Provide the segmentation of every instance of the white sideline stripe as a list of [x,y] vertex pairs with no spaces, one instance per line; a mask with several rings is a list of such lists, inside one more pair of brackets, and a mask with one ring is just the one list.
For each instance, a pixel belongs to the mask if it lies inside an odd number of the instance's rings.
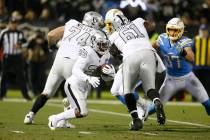
[[[130,115],[128,114],[114,112],[110,111],[106,111],[95,109],[90,109],[88,110],[92,112],[99,113],[113,115],[119,116],[130,117]],[[206,128],[210,128],[210,126],[202,124],[195,123],[185,122],[183,121],[169,120],[168,119],[165,121],[178,124],[190,125],[193,126],[197,126]],[[57,107],[62,107],[62,105],[54,104],[50,103],[46,105]],[[150,117],[148,119],[157,121],[156,120],[156,118]]]
[[[93,104],[107,104],[112,105],[112,104],[116,105],[117,104],[121,104],[121,102],[117,100],[94,100],[90,99],[92,100],[87,100],[88,103]],[[197,102],[167,102],[167,104],[165,105],[170,106],[201,106],[201,104]],[[15,98],[7,98],[2,101],[9,102],[27,102],[23,99]],[[47,102],[52,103],[61,103],[62,101],[62,99],[51,99]]]

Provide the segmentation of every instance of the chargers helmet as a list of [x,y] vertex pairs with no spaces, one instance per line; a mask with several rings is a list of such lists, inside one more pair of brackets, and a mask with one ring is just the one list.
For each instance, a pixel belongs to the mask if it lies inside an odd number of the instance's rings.
[[[171,18],[173,19],[169,20],[166,26],[166,32],[168,36],[170,39],[170,40],[174,41],[179,39],[183,35],[184,29],[184,25],[183,21],[179,18]],[[174,29],[176,31],[174,35],[175,36],[171,36],[169,33],[170,28],[171,29]]]
[[92,27],[96,29],[100,29],[104,27],[104,22],[103,18],[99,13],[92,11],[85,13],[84,17],[83,18],[82,23],[88,26]]
[[101,31],[97,30],[91,37],[92,44],[92,48],[101,55],[103,55],[107,53],[109,49],[110,45],[110,43],[105,33]]
[[118,15],[124,15],[122,11],[118,9],[111,9],[106,13],[105,18],[105,29],[106,33],[111,34],[114,32],[112,23],[115,16]]

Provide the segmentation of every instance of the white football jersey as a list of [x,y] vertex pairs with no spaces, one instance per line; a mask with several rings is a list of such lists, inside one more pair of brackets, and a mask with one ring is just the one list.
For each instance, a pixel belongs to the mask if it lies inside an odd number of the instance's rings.
[[109,38],[110,42],[115,44],[119,50],[123,53],[123,57],[125,58],[130,55],[131,55],[135,52],[142,49],[153,49],[151,43],[150,43],[148,34],[144,25],[145,20],[141,18],[138,18],[126,25],[121,27],[119,31],[113,33]]
[[87,86],[86,80],[88,76],[91,76],[100,77],[95,75],[94,71],[97,67],[106,63],[108,63],[110,57],[110,53],[108,52],[101,57],[95,52],[95,50],[89,46],[88,46],[81,48],[79,52],[79,55],[76,62],[75,63],[72,71],[72,75],[69,79],[68,77],[68,81],[70,81],[70,83],[74,82],[74,84],[76,83],[82,86],[81,87],[81,88]]
[[76,59],[78,57],[79,49],[82,47],[80,46],[90,45],[90,38],[92,34],[96,29],[89,27],[73,19],[70,19],[65,25],[64,29],[64,33],[59,45],[60,45],[56,56],[59,57],[68,57],[72,59]]

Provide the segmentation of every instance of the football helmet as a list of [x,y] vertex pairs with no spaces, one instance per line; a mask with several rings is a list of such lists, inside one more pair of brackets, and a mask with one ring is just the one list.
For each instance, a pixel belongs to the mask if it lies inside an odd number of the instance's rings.
[[124,15],[123,12],[118,9],[111,9],[106,13],[105,18],[105,27],[106,33],[111,34],[113,33],[113,29],[112,22],[115,16],[118,15]]
[[101,31],[100,32],[99,30],[95,32],[91,37],[92,44],[92,48],[101,55],[103,55],[107,53],[109,49],[110,45],[110,43],[105,33]]
[[[173,19],[169,20],[166,26],[166,32],[170,40],[174,41],[179,39],[183,35],[184,29],[184,25],[183,21],[179,18],[171,18]],[[169,30],[172,29],[175,31],[175,32],[173,36],[171,34],[170,36]]]
[[91,27],[96,29],[100,29],[104,27],[104,22],[103,18],[99,13],[92,11],[88,12],[84,15],[82,22],[84,24]]
[[113,27],[113,31],[117,31],[121,28],[120,27],[129,23],[130,23],[130,22],[127,17],[126,17],[123,15],[116,15],[113,19],[112,24]]

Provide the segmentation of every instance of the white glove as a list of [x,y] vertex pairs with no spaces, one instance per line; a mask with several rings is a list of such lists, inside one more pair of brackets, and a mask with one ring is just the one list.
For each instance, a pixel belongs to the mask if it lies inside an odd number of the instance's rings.
[[106,66],[102,68],[102,72],[105,74],[112,76],[115,74],[115,69],[113,65],[106,65]]
[[88,77],[87,81],[95,88],[99,86],[100,82],[99,77],[95,77],[89,76],[91,77]]

